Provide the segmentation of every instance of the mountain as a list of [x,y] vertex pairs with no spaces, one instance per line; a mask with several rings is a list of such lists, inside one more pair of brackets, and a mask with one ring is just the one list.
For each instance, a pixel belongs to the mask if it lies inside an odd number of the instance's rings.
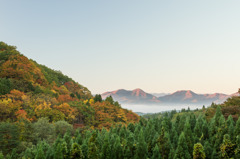
[[120,123],[127,124],[131,122],[135,122],[139,120],[139,116],[131,111],[124,109],[116,102],[109,98],[104,101],[101,97],[97,96],[93,97],[88,89],[72,79],[58,71],[51,69],[46,66],[39,64],[35,61],[29,59],[18,51],[17,51],[16,47],[8,45],[4,42],[0,42],[0,118],[0,122],[5,121],[9,121],[16,122],[23,119],[33,122],[35,122],[39,119],[44,117],[48,118],[51,122],[55,122],[64,120],[76,127],[80,127],[85,126],[98,128],[105,127],[109,128],[112,124]]
[[222,102],[228,98],[228,95],[219,93],[211,94],[197,94],[193,92],[190,90],[183,90],[172,93],[172,94],[157,98],[163,103],[170,103],[174,104],[178,103],[185,104],[208,104],[208,105],[212,103],[213,102],[217,103],[221,103]]
[[160,97],[165,96],[171,94],[169,93],[150,93],[153,95],[157,97]]
[[139,89],[131,90],[133,91],[121,89],[114,91],[110,92],[106,92],[102,94],[102,97],[105,98],[108,96],[112,96],[114,98],[113,99],[117,100],[121,103],[134,104],[157,104],[161,105],[166,104],[194,104],[209,105],[213,102],[217,103],[221,103],[231,96],[224,94],[220,93],[210,94],[197,94],[190,90],[184,90],[173,92],[175,93],[165,95],[158,97],[152,94],[144,92],[144,91],[138,88]]
[[101,95],[103,99],[104,99],[109,96],[112,96],[114,100],[116,100],[120,102],[121,103],[135,103],[133,104],[140,103],[155,103],[159,102],[159,101],[156,96],[154,96],[151,94],[147,93],[142,90],[138,88],[133,90],[132,91],[123,89],[116,90],[111,92],[106,92]]

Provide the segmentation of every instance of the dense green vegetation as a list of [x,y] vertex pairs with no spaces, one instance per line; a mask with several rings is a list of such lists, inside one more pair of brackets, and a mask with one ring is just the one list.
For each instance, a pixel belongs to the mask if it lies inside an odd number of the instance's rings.
[[[75,129],[65,121],[59,121],[51,124],[47,118],[40,118],[37,122],[33,123],[26,120],[21,120],[15,123],[8,123],[4,122],[0,124],[1,135],[0,142],[2,154],[10,158],[45,158],[49,159],[62,158],[79,158],[90,159],[94,158],[105,159],[139,158],[144,159],[156,159],[160,158],[169,159],[188,159],[192,158],[197,159],[240,158],[240,117],[236,122],[230,114],[226,120],[222,112],[221,106],[217,106],[214,116],[208,121],[204,110],[193,111],[189,110],[182,110],[179,114],[175,111],[168,112],[161,114],[157,117],[147,119],[143,118],[136,124],[130,123],[127,125],[120,124],[113,126],[108,130],[104,128],[100,129],[89,129],[83,128]],[[208,108],[206,109],[212,109],[216,106]]]

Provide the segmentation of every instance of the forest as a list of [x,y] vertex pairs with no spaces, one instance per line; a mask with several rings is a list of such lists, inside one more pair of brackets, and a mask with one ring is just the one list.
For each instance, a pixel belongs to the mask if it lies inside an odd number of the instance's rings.
[[214,105],[208,109],[212,109],[215,111],[214,116],[209,119],[206,116],[207,110],[183,110],[178,113],[175,111],[160,113],[155,117],[141,118],[139,122],[126,124],[118,124],[108,128],[102,127],[102,129],[90,129],[80,128],[74,129],[72,125],[65,121],[49,122],[49,118],[39,118],[37,122],[31,123],[30,121],[22,119],[18,122],[13,123],[3,122],[0,125],[0,143],[2,152],[0,156],[9,158],[51,159],[62,158],[79,158],[90,159],[94,158],[105,159],[120,159],[124,158],[129,159],[135,158],[148,159],[188,159],[192,158],[197,159],[240,158],[240,117],[235,121],[231,114],[226,119],[222,111],[224,106],[220,105]]
[[234,96],[228,99],[222,104],[213,104],[208,107],[203,106],[200,110],[183,109],[180,111],[173,110],[168,112],[146,115],[141,117],[129,110],[121,108],[121,105],[110,96],[103,100],[100,95],[93,96],[88,89],[60,72],[49,68],[34,61],[29,59],[17,51],[16,47],[8,45],[4,42],[0,42],[0,154],[0,159],[73,159],[77,158],[81,159],[192,159],[216,159],[220,158],[227,159],[231,158],[240,159],[240,96]]

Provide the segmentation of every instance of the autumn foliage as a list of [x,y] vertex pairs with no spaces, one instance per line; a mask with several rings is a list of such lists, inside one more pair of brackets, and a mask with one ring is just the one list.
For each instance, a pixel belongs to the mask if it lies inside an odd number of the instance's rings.
[[107,127],[108,128],[112,125],[118,123],[126,124],[130,122],[135,122],[139,120],[139,118],[135,113],[121,108],[117,102],[111,102],[100,99],[99,94],[96,99],[92,96],[90,91],[85,87],[74,81],[70,78],[64,75],[59,71],[53,70],[32,60],[30,60],[16,50],[16,47],[10,46],[0,41],[0,117],[0,121],[10,121],[15,122],[22,119],[34,122],[43,117],[47,117],[52,122],[56,122],[61,120],[65,120],[71,124],[97,128]]

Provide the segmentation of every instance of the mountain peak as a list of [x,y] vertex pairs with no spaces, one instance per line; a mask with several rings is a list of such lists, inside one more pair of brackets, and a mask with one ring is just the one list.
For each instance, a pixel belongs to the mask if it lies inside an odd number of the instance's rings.
[[132,91],[134,92],[144,92],[142,89],[138,88],[137,88]]
[[135,102],[141,103],[144,102],[149,102],[158,101],[155,96],[152,95],[145,92],[141,89],[139,88],[135,88],[137,89],[131,90],[120,89],[110,92],[106,92],[102,94],[102,97],[103,99],[110,95],[116,100],[120,102],[130,102],[128,103]]
[[145,93],[142,89],[138,88],[136,90],[135,88],[132,92],[132,95],[135,96],[140,97],[138,96],[146,97],[147,96],[146,91]]

